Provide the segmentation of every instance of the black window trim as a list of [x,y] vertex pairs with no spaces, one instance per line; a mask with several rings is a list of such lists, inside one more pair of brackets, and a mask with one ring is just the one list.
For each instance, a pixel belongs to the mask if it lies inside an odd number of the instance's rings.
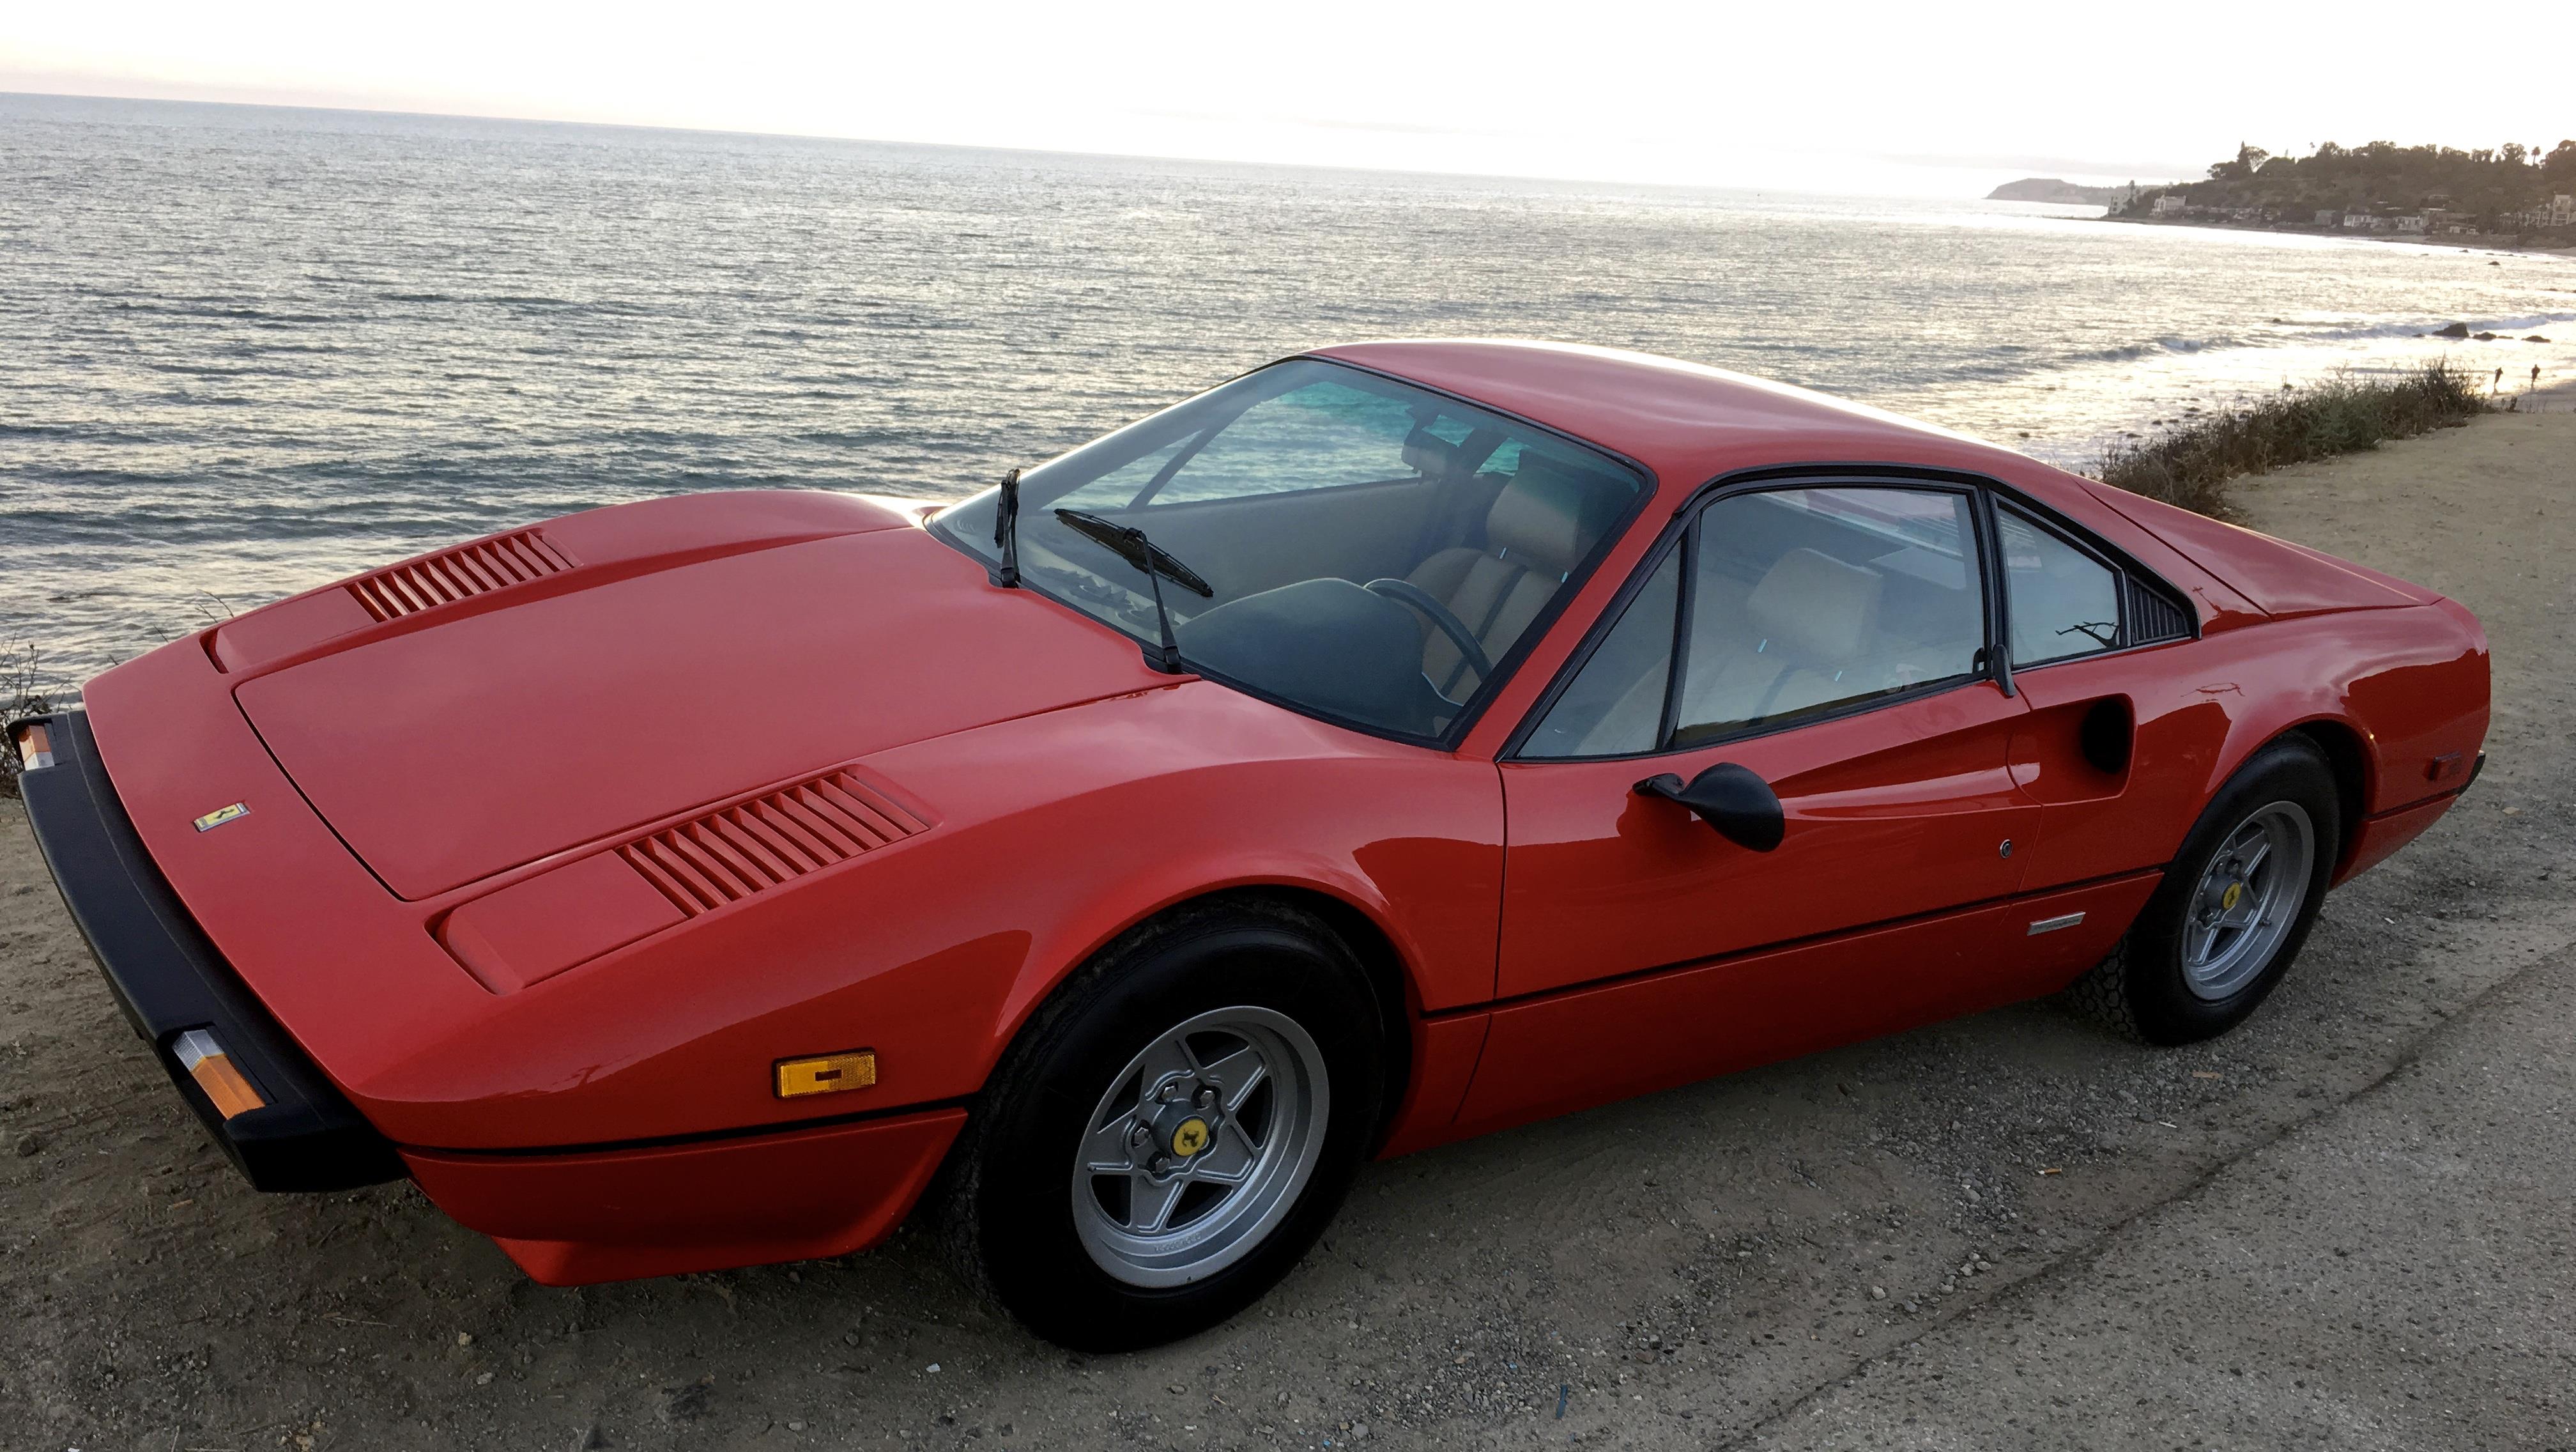
[[[2005,696],[2015,695],[2015,674],[2196,640],[2202,632],[2198,614],[2171,583],[2067,516],[1994,476],[1937,467],[1877,461],[1759,466],[1711,478],[1679,503],[1649,549],[1496,753],[1496,761],[1545,765],[1666,758],[1853,716],[1993,680]],[[1710,505],[1734,495],[1790,488],[1838,487],[1940,487],[1972,496],[1987,636],[1977,670],[1777,721],[1749,724],[1745,729],[1670,747],[1678,695],[1698,523]],[[1529,739],[1616,625],[1669,551],[1689,545],[1694,556],[1684,558],[1664,710],[1655,749],[1591,756],[1535,757],[1522,755]],[[2018,669],[2010,662],[2008,600],[2000,557],[1999,500],[2114,569],[2121,620],[2118,646]],[[2133,580],[2179,607],[2188,634],[2141,643],[2131,639],[2127,585]]]

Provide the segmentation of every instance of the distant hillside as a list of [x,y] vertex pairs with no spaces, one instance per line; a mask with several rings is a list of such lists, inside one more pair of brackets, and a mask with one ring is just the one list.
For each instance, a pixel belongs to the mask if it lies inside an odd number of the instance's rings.
[[1988,194],[1987,199],[2060,204],[2081,204],[2111,207],[2121,205],[2134,190],[2134,186],[2095,187],[2075,184],[2054,178],[2026,178],[2001,185]]
[[2117,209],[2124,216],[2318,230],[2576,237],[2576,138],[2547,149],[2515,143],[2473,151],[2433,145],[2401,146],[2383,140],[2349,148],[2327,141],[2306,156],[2277,155],[2243,144],[2234,159],[2211,165],[2206,180],[2147,190]]

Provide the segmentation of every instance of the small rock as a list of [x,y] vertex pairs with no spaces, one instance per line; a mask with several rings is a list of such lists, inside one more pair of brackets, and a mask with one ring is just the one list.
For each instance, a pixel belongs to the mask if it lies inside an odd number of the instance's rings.
[[462,1347],[470,1346],[473,1342],[474,1338],[470,1332],[459,1331],[456,1335],[455,1341],[457,1346]]
[[16,1146],[16,1152],[21,1157],[31,1157],[41,1152],[46,1146],[46,1140],[39,1134],[29,1133],[19,1139]]
[[791,1432],[802,1433],[806,1428],[806,1424],[800,1420],[791,1420],[786,1425]]
[[927,1373],[934,1374],[939,1373],[942,1369],[941,1364],[934,1362],[927,1365],[925,1369]]
[[1872,1286],[1870,1291],[1871,1299],[1876,1300],[1885,1300],[1888,1294],[1884,1286]]
[[476,1386],[489,1385],[494,1379],[494,1372],[486,1371],[479,1374],[476,1379]]
[[2433,337],[2457,339],[2467,339],[2470,335],[2470,331],[2465,323],[2455,322],[2429,335]]

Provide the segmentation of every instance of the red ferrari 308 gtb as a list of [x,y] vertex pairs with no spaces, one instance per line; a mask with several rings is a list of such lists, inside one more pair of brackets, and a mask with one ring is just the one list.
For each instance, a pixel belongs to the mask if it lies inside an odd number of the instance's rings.
[[2164,1045],[2216,1035],[2250,1014],[2293,960],[2327,890],[2423,832],[2476,777],[2489,710],[2489,653],[2475,617],[2432,591],[2065,474],[2008,451],[1789,388],[1638,354],[1511,342],[1389,342],[1326,349],[1262,368],[936,513],[835,493],[740,492],[651,500],[561,518],[398,564],[240,616],[101,675],[78,711],[12,726],[34,833],[127,1014],[229,1156],[262,1189],[331,1189],[402,1176],[549,1285],[845,1254],[876,1243],[927,1193],[966,1266],[1036,1332],[1080,1348],[1132,1347],[1203,1328],[1261,1295],[1316,1239],[1363,1161],[2060,990],[2126,1035]]

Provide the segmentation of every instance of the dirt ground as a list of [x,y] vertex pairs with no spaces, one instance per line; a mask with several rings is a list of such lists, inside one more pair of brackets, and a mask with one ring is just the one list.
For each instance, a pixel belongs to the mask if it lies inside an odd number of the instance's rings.
[[1064,1447],[1522,1446],[1967,1448],[2576,1447],[2576,892],[2576,415],[2508,416],[2249,485],[2251,522],[2447,590],[2483,614],[2496,646],[2499,709],[2485,781],[2422,842],[2333,897],[2299,967],[2251,1024],[2215,1044],[2162,1053],[2116,1044],[2046,1003],[2022,1006],[1372,1167],[1324,1244],[1265,1303],[1219,1331],[1146,1355],[1077,1357],[1036,1342],[959,1291],[911,1234],[853,1259],[579,1290],[541,1290],[405,1185],[317,1198],[254,1195],[212,1150],[114,1009],[41,871],[14,804],[0,804],[0,1449]]

